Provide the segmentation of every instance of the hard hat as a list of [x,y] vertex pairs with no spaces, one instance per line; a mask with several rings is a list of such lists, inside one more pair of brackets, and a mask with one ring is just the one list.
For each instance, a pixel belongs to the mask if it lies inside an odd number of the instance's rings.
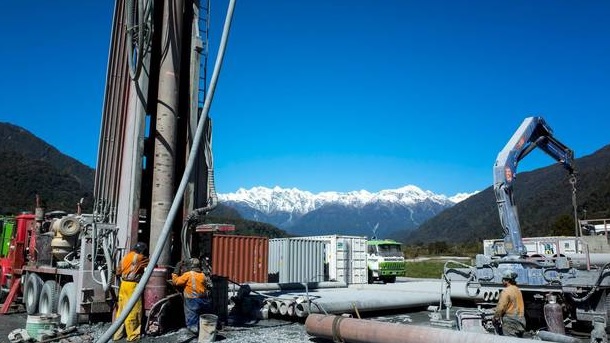
[[514,280],[517,278],[517,274],[513,271],[509,269],[506,269],[502,271],[502,279],[510,280]]
[[201,267],[201,263],[199,259],[195,258],[191,258],[190,260],[190,264],[191,268],[199,268]]
[[133,250],[141,254],[145,252],[143,251],[146,251],[148,247],[146,243],[142,242],[138,242],[134,245]]

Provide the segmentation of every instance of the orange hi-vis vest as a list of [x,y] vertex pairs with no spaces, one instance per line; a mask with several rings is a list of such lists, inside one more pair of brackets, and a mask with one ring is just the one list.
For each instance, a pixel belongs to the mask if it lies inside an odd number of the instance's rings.
[[130,251],[122,260],[116,272],[116,275],[121,275],[122,280],[125,281],[138,282],[144,272],[144,270],[148,264],[149,260],[145,256],[134,251]]
[[203,272],[195,271],[189,271],[179,276],[176,274],[172,274],[172,282],[177,286],[184,286],[184,294],[185,298],[201,298],[205,296],[205,276]]

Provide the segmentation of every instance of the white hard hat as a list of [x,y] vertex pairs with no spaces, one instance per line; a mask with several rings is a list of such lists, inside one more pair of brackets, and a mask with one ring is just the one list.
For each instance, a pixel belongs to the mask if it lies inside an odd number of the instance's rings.
[[502,279],[513,280],[514,280],[517,278],[517,274],[512,270],[510,269],[506,269],[502,271]]
[[199,268],[201,267],[201,263],[199,259],[195,258],[191,258],[190,260],[190,264],[192,268]]

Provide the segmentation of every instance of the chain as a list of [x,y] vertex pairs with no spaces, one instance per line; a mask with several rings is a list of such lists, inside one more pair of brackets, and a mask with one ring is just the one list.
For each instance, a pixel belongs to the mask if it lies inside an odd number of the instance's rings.
[[577,190],[576,185],[577,180],[575,175],[571,174],[569,181],[572,186],[572,200],[573,212],[575,224],[575,236],[579,238],[579,222],[577,212],[577,201],[576,194]]

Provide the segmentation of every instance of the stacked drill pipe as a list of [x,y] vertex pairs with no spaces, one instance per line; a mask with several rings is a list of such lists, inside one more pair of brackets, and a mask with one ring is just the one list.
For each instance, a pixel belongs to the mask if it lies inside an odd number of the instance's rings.
[[[385,310],[396,310],[421,307],[438,304],[443,290],[441,280],[426,280],[428,281],[388,284],[384,285],[382,290],[378,285],[352,285],[342,288],[340,283],[320,283],[319,286],[328,286],[310,290],[306,293],[302,284],[248,284],[252,289],[265,294],[268,298],[265,302],[264,308],[276,316],[296,317],[305,318],[311,313],[337,314],[374,311]],[[450,294],[452,299],[479,302],[497,302],[501,291],[496,288],[478,287],[480,288],[468,287],[467,281],[452,281]]]
[[366,285],[359,285],[355,287],[319,289],[306,292],[298,291],[282,292],[278,291],[268,296],[264,306],[271,313],[278,316],[297,317],[306,317],[311,313],[328,313],[337,314],[386,310],[394,310],[423,307],[437,303],[439,298],[438,287],[431,287],[431,285],[437,286],[441,283],[419,282],[388,285],[382,289]]
[[106,77],[106,87],[104,97],[104,104],[100,134],[94,190],[95,210],[108,216],[107,221],[114,222],[118,205],[119,189],[121,185],[120,174],[120,162],[123,157],[123,144],[127,130],[125,126],[128,109],[129,87],[130,81],[128,71],[128,54],[126,42],[127,35],[122,21],[125,5],[123,0],[116,2],[115,11],[108,63],[108,71]]

